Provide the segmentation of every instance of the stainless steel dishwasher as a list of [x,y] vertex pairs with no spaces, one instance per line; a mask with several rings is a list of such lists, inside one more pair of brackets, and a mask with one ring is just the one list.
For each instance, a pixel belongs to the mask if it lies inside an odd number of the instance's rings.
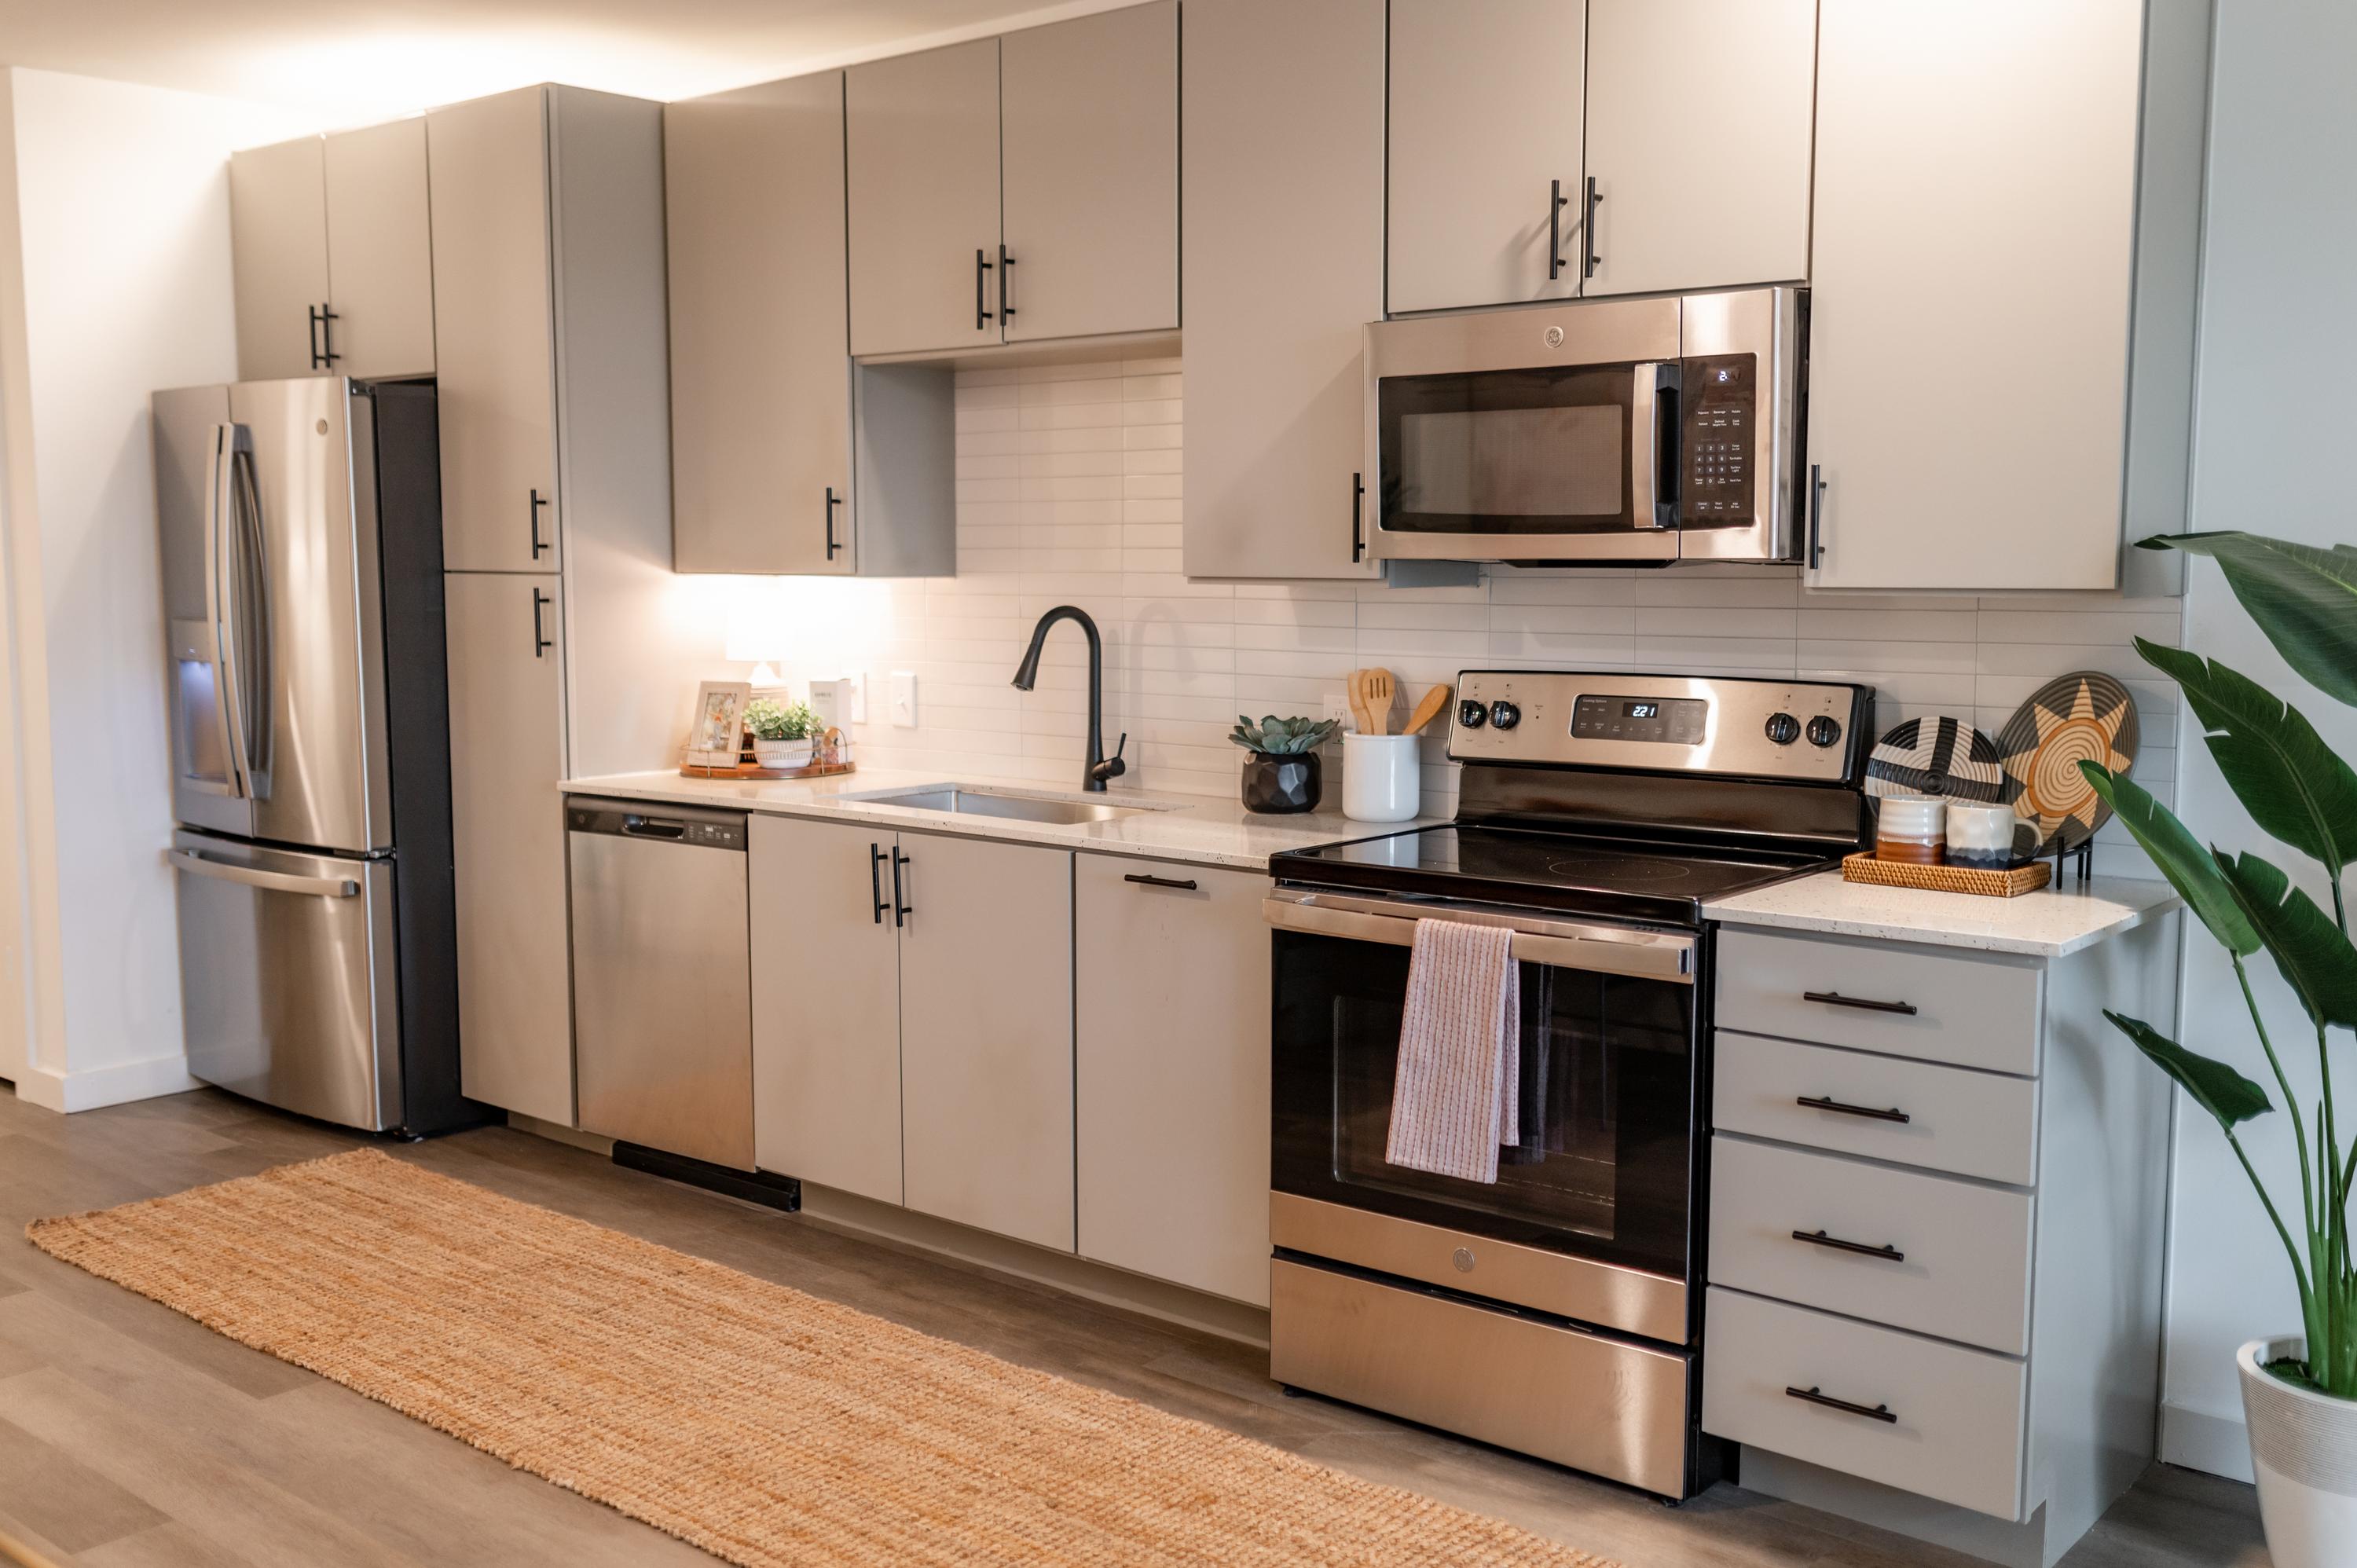
[[754,1161],[746,813],[576,797],[567,803],[578,1115],[582,1129],[664,1152],[749,1172]]

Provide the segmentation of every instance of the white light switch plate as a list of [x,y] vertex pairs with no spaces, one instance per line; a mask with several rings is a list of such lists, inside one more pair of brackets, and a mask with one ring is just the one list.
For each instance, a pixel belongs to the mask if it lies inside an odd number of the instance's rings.
[[915,727],[917,724],[916,695],[916,674],[911,671],[892,671],[890,675],[890,723],[895,727]]
[[841,685],[845,694],[848,722],[856,725],[867,722],[866,697],[866,679],[864,673],[855,673],[842,677]]

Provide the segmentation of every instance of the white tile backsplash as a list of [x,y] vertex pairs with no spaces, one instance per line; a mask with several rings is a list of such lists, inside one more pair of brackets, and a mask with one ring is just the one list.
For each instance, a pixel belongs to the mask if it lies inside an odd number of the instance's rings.
[[[1020,777],[1055,787],[1078,784],[1084,749],[1086,668],[1082,638],[1068,625],[1051,632],[1036,692],[1019,694],[1008,683],[1037,616],[1060,602],[1079,605],[1095,618],[1105,640],[1105,738],[1128,732],[1130,770],[1119,787],[1226,794],[1236,787],[1240,753],[1223,738],[1237,714],[1320,714],[1354,666],[1387,665],[1403,692],[1396,721],[1428,685],[1472,666],[1656,669],[1862,681],[1877,687],[1878,728],[1929,712],[1964,714],[1992,735],[2044,679],[2078,668],[2106,669],[2136,692],[2143,742],[2136,777],[2165,800],[2175,779],[2175,691],[2136,656],[2132,639],[2179,640],[2181,601],[2096,595],[1835,595],[1810,592],[1792,566],[1693,565],[1654,571],[1490,568],[1472,587],[1397,590],[1360,583],[1189,581],[1181,575],[1183,386],[1177,359],[960,372],[956,391],[959,576],[881,583],[800,579],[741,584],[731,644],[769,648],[788,681],[857,672],[869,679],[868,722],[854,727],[861,758],[875,766]],[[1426,810],[1453,811],[1456,775],[1435,737],[1426,745]],[[883,693],[891,670],[919,675],[918,725],[893,728]],[[2106,870],[2136,870],[2125,857],[2105,855]]]

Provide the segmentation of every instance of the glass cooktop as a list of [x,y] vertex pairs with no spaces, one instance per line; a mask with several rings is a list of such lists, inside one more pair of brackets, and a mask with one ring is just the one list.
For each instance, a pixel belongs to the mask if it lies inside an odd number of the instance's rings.
[[1808,854],[1727,848],[1672,842],[1592,836],[1566,832],[1449,825],[1287,852],[1272,856],[1271,872],[1279,881],[1318,884],[1404,896],[1517,905],[1579,912],[1608,918],[1678,924],[1696,924],[1705,903],[1838,865],[1838,859]]

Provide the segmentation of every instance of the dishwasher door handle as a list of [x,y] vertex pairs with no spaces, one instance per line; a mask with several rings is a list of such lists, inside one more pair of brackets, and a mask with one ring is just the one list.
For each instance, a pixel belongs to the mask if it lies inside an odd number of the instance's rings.
[[673,840],[684,839],[686,830],[684,822],[677,820],[645,817],[633,814],[623,818],[623,832],[631,836]]

